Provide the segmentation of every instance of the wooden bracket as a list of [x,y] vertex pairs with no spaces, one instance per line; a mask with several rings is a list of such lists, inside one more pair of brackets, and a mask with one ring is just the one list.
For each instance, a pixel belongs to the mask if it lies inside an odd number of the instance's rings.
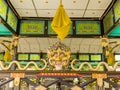
[[25,74],[26,73],[12,73],[11,72],[10,77],[14,78],[14,85],[17,86],[18,86],[20,82],[20,78],[24,78]]
[[106,78],[107,78],[107,74],[105,73],[93,73],[92,76],[92,78],[96,78],[97,79],[97,83],[99,87],[102,87],[103,85],[103,79]]

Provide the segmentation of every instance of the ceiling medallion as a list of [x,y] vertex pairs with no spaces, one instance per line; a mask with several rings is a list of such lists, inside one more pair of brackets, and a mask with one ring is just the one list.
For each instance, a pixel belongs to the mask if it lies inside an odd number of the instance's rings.
[[55,67],[57,71],[58,70],[61,70],[63,66],[67,66],[69,62],[71,52],[70,48],[65,45],[64,44],[60,42],[57,42],[55,43],[51,46],[49,47],[47,51],[47,55],[49,60],[49,63],[50,65]]

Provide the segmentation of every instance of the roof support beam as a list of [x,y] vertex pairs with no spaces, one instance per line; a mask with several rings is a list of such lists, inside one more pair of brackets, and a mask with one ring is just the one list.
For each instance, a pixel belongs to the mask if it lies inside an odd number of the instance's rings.
[[27,78],[22,78],[22,80],[31,85],[35,87],[39,86],[35,83],[31,81]]
[[108,79],[105,79],[103,80],[107,82],[115,88],[115,89],[119,89],[120,87],[120,85],[116,83],[111,81],[107,78]]
[[2,82],[0,82],[0,87],[8,83],[9,83],[9,82],[14,80],[14,78],[11,78]]
[[96,79],[92,79],[84,83],[79,85],[79,86],[83,88],[85,86],[86,86],[91,83],[95,81],[96,81]]
[[56,80],[50,81],[45,85],[45,87],[49,87],[50,86],[60,80],[58,79],[54,79]]

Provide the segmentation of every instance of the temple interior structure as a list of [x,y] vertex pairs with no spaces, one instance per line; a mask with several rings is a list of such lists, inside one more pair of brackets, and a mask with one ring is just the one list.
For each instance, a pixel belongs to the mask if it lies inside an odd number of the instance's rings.
[[0,90],[120,90],[120,0],[0,0]]

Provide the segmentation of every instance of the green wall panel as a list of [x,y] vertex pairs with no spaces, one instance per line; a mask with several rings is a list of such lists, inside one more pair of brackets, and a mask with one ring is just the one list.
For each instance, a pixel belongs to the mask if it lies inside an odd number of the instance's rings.
[[28,54],[18,54],[18,60],[28,60],[28,56],[29,58]]
[[76,54],[71,54],[71,60],[76,59]]
[[120,0],[118,0],[114,6],[114,8],[115,20],[116,22],[120,17]]
[[79,55],[79,60],[82,61],[89,61],[89,55]]
[[4,0],[0,0],[0,15],[5,21],[6,19],[7,9],[7,5],[5,1]]
[[31,20],[22,20],[21,23],[20,30],[20,34],[44,34],[44,27],[45,21]]
[[76,21],[76,35],[92,35],[90,34],[95,35],[101,34],[100,33],[100,22],[98,21]]
[[[56,34],[53,29],[52,30],[51,23],[53,21],[48,21],[48,35],[53,35],[54,34],[55,35]],[[70,27],[69,35],[72,35],[73,34],[72,23]]]
[[48,21],[48,34],[53,35],[51,34],[56,34],[53,29],[52,30],[51,23],[53,21]]
[[91,61],[101,61],[102,57],[101,59],[101,55],[90,55]]
[[17,27],[18,18],[17,20],[17,18],[10,8],[9,8],[8,12],[8,16],[7,20],[8,26],[9,24],[11,28],[15,31],[16,31]]
[[30,60],[40,60],[40,54],[30,54]]
[[112,27],[114,23],[113,22],[113,14],[112,9],[103,20],[104,30],[105,33]]

